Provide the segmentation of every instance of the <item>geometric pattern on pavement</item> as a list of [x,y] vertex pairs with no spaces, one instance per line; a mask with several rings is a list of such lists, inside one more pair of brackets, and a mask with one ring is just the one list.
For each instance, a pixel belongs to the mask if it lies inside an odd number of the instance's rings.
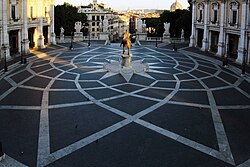
[[[249,118],[250,100],[249,81],[229,70],[222,67],[214,61],[208,60],[186,52],[175,52],[165,49],[154,49],[147,47],[136,47],[132,49],[133,61],[143,59],[149,66],[149,70],[146,74],[142,73],[134,74],[128,83],[119,73],[108,74],[103,67],[104,62],[119,61],[122,50],[116,46],[109,47],[79,48],[71,51],[59,50],[46,53],[37,53],[38,58],[4,76],[1,80],[0,111],[2,120],[9,116],[16,116],[16,119],[23,119],[22,114],[26,116],[33,115],[25,127],[31,127],[32,135],[37,141],[31,147],[34,156],[25,154],[21,155],[13,153],[11,149],[6,153],[16,160],[30,166],[63,166],[69,157],[83,151],[94,144],[100,143],[107,138],[127,129],[132,129],[139,125],[144,128],[139,131],[149,130],[161,136],[160,138],[168,139],[185,147],[183,153],[190,148],[214,160],[209,166],[250,166],[250,151],[248,147],[242,150],[242,144],[239,149],[234,137],[230,134],[236,132],[232,128],[228,119],[237,118],[237,112],[245,114],[245,118]],[[191,166],[205,166],[206,162],[190,162]],[[243,134],[243,143],[248,144],[249,134]],[[168,164],[161,160],[157,166]],[[247,123],[242,128],[250,128]],[[135,162],[129,166],[139,166]],[[97,166],[98,162],[93,162],[93,166]],[[19,145],[26,145],[26,140]],[[179,166],[177,162],[171,166]],[[126,167],[130,162],[124,162]],[[4,134],[8,136],[8,130]],[[87,166],[92,164],[85,162]],[[6,141],[4,137],[0,139]]]

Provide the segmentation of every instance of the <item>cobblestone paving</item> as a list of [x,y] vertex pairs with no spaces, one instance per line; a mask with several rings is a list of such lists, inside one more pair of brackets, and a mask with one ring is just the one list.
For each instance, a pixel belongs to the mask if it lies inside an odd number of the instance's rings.
[[78,44],[75,49],[70,51],[63,49],[52,50],[45,53],[36,52],[37,58],[32,58],[27,65],[14,67],[8,74],[3,75],[0,81],[0,140],[8,157],[0,163],[0,167],[17,164],[13,166],[43,166],[58,167],[69,166],[100,167],[104,166],[145,167],[160,166],[177,167],[187,166],[194,167],[228,167],[233,166],[250,167],[250,83],[247,76],[243,77],[238,74],[238,70],[234,68],[224,68],[220,66],[221,63],[194,53],[183,51],[176,52],[166,49],[154,49],[147,47],[136,47],[132,48],[133,60],[141,60],[149,65],[149,73],[134,73],[128,83],[119,73],[109,73],[103,69],[103,62],[120,61],[121,49],[116,45],[86,48]]

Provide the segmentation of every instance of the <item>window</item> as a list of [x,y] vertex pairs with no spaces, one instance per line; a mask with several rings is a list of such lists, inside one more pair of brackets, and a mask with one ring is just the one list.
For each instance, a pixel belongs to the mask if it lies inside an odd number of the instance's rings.
[[99,21],[100,20],[100,16],[97,16],[97,20]]
[[230,15],[229,22],[230,26],[236,26],[238,25],[238,21],[239,7],[239,3],[235,0],[231,2],[230,5]]
[[237,22],[237,11],[233,11],[232,23],[234,26]]
[[95,30],[95,28],[92,28],[92,32],[96,31]]
[[94,21],[95,20],[95,16],[92,16],[92,20]]
[[17,4],[18,6],[18,1],[16,0],[10,0],[9,5],[10,3],[10,7],[8,11],[9,11],[10,19],[15,22],[16,21],[18,21],[18,10],[17,6],[18,8]]
[[104,20],[104,16],[101,16],[102,20]]
[[218,15],[218,11],[216,9],[214,12],[214,22],[217,22],[218,21],[218,17],[217,19]]
[[33,6],[31,6],[30,9],[30,17],[33,18]]
[[95,22],[92,22],[92,26],[95,26]]
[[45,8],[45,17],[46,17],[48,13],[47,8],[46,6]]
[[217,21],[218,14],[217,10],[214,10],[214,17],[213,21],[215,24],[218,20]]
[[212,24],[218,24],[218,17],[219,9],[220,5],[219,7],[220,4],[217,2],[213,3],[212,4],[212,16],[211,20]]
[[16,10],[15,5],[11,5],[11,17],[14,21],[16,18]]
[[203,12],[204,11],[200,10],[199,21],[200,23],[202,20],[202,19],[203,15],[202,17]]
[[198,11],[197,15],[198,13],[197,20],[198,22],[202,22],[203,20],[203,11],[204,7],[203,3],[199,3],[198,6]]

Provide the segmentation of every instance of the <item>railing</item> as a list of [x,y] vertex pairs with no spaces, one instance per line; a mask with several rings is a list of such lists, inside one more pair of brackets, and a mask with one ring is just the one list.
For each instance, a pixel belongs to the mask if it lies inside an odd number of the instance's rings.
[[[89,36],[76,36],[78,37],[73,37],[73,40],[76,41],[88,41],[89,40]],[[64,36],[64,40],[62,42],[59,36],[55,39],[58,39],[56,40],[60,42],[58,43],[63,42],[67,43],[71,42],[72,37],[70,36]],[[90,40],[99,40],[99,38],[97,37],[90,37]]]
[[228,22],[228,27],[233,28],[239,28],[237,23],[234,23]]
[[39,21],[39,19],[37,18],[29,18],[28,21],[30,23],[38,23]]
[[[91,40],[99,40],[99,37],[95,37],[91,36],[90,39]],[[83,36],[83,40],[89,40],[89,36]]]
[[162,41],[163,38],[161,37],[148,37],[147,36],[146,41],[157,41],[155,40],[159,41]]
[[211,21],[210,23],[213,25],[219,25],[218,19],[217,21]]

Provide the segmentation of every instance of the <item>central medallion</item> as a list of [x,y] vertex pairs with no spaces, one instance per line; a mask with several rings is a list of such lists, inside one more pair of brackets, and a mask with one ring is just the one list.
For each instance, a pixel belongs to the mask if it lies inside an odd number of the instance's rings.
[[122,54],[119,61],[110,60],[109,62],[105,62],[103,68],[108,71],[108,73],[107,75],[121,74],[127,82],[129,82],[133,75],[136,74],[142,75],[145,76],[145,75],[148,76],[148,74],[146,74],[149,70],[149,66],[148,64],[143,62],[143,59],[134,61],[132,61],[132,53],[129,54],[125,52],[125,53]]

